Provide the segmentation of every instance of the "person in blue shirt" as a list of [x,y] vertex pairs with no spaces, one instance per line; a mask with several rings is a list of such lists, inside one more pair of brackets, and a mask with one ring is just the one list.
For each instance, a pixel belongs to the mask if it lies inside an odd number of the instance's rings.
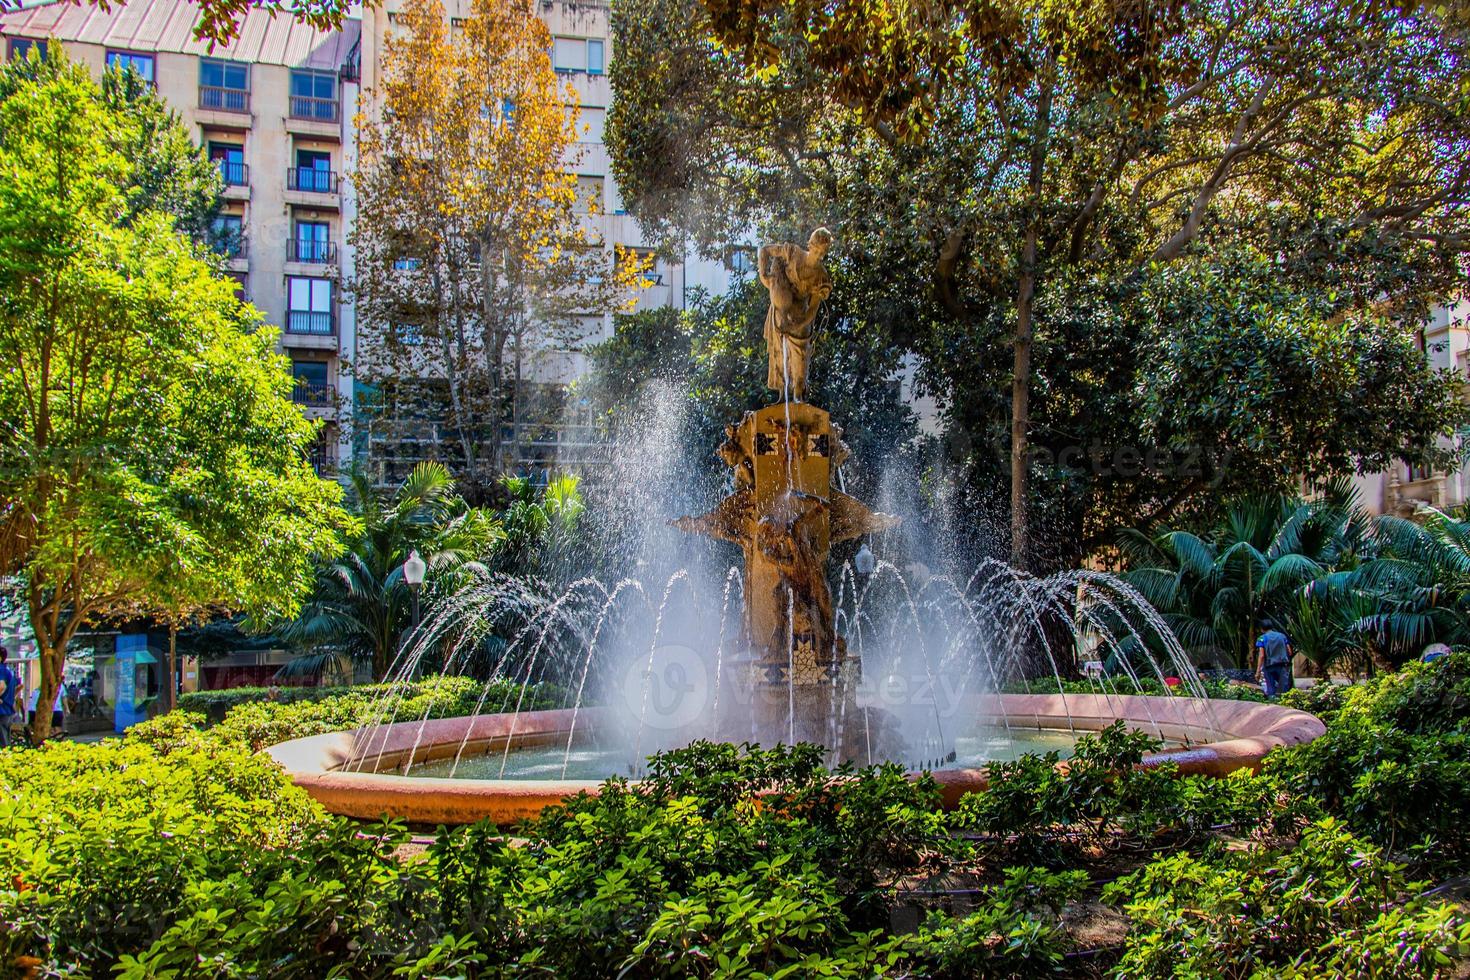
[[1291,665],[1293,650],[1289,639],[1270,619],[1262,622],[1264,631],[1256,641],[1257,658],[1256,671],[1268,698],[1274,698],[1291,688]]
[[0,748],[9,747],[11,740],[11,727],[16,711],[17,677],[8,665],[8,650],[0,645]]

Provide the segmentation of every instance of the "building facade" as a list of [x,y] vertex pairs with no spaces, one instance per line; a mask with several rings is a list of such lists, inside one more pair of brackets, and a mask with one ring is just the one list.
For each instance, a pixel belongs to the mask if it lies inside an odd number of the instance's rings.
[[[1452,510],[1470,502],[1470,467],[1464,463],[1448,470],[1413,467],[1400,461],[1389,471],[1356,477],[1354,481],[1364,507],[1373,513],[1412,517],[1421,507],[1430,506],[1440,510]],[[1422,345],[1432,367],[1453,372],[1460,379],[1462,399],[1470,400],[1470,301],[1461,300],[1453,304],[1436,307],[1422,330]],[[1445,440],[1446,447],[1460,451],[1465,448],[1467,433],[1460,433],[1451,441]]]
[[[618,248],[630,249],[652,262],[649,287],[637,296],[636,310],[689,306],[700,290],[714,296],[726,292],[734,277],[753,268],[754,248],[734,246],[720,262],[655,253],[636,220],[625,211],[602,136],[613,96],[608,71],[614,52],[608,0],[536,0],[535,10],[551,34],[550,58],[560,80],[576,93],[580,139],[571,149],[566,166],[579,182],[577,206],[586,239],[601,248],[610,271]],[[574,344],[542,337],[518,355],[517,388],[526,407],[500,427],[499,468],[534,474],[553,464],[570,469],[601,459],[599,426],[568,386],[587,372],[584,348],[612,336],[612,314],[581,316],[570,333],[577,338]],[[363,411],[356,451],[377,482],[384,485],[403,475],[417,457],[413,441],[400,434],[416,426],[398,419],[394,436],[379,438],[369,412]],[[397,30],[402,2],[388,0],[361,10],[362,87],[370,91],[383,86],[383,41]],[[471,0],[443,0],[451,25],[471,15]],[[447,440],[433,433],[434,423],[428,420],[419,427],[425,447]]]
[[[296,400],[306,414],[326,421],[314,460],[324,472],[336,469],[352,451],[371,454],[368,439],[352,440],[347,428],[355,392],[351,371],[358,339],[354,312],[343,291],[356,272],[348,239],[355,216],[350,185],[342,179],[356,165],[355,115],[361,90],[380,82],[382,45],[401,5],[390,1],[366,7],[335,31],[317,31],[285,15],[249,12],[234,43],[212,50],[191,36],[198,9],[184,0],[134,0],[105,10],[90,3],[42,2],[0,14],[0,57],[13,58],[54,45],[98,75],[111,65],[136,70],[180,116],[220,169],[225,185],[225,208],[216,225],[214,244],[242,292],[280,331],[279,349],[291,359]],[[637,309],[689,305],[698,289],[717,295],[728,289],[734,275],[747,271],[754,249],[734,248],[724,262],[655,255],[635,220],[625,212],[602,135],[612,95],[607,68],[614,53],[607,0],[537,0],[537,11],[552,32],[552,66],[576,92],[583,134],[567,167],[577,175],[588,238],[601,244],[610,265],[618,245],[653,257],[652,285],[639,295]],[[567,386],[587,369],[582,347],[611,336],[612,316],[584,317],[577,346],[542,345],[526,352],[521,367],[525,384],[560,396],[557,417],[505,427],[500,465],[523,472],[576,463],[599,436],[590,418],[565,396]],[[468,15],[468,0],[446,2],[450,19]],[[381,467],[385,480],[414,461],[405,458]]]
[[253,11],[244,20],[237,42],[212,51],[191,36],[197,8],[176,0],[135,0],[107,11],[90,4],[42,3],[0,15],[0,54],[11,59],[24,56],[34,47],[61,46],[69,59],[100,75],[108,66],[134,69],[177,112],[219,168],[224,182],[224,208],[214,228],[214,244],[244,296],[281,330],[278,348],[290,358],[297,384],[293,396],[307,414],[326,421],[313,460],[325,472],[337,464],[341,434],[338,419],[340,402],[351,394],[342,359],[344,337],[351,341],[351,311],[338,298],[346,223],[340,177],[351,141],[351,119],[357,96],[359,21],[348,21],[340,31],[318,32],[292,19]]

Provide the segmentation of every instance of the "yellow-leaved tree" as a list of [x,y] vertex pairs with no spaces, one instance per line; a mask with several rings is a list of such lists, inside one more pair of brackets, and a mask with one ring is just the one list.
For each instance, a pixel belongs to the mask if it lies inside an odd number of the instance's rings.
[[631,305],[647,265],[630,253],[611,254],[577,213],[577,95],[561,84],[549,60],[550,34],[527,3],[510,0],[473,0],[467,17],[450,22],[440,0],[407,0],[384,43],[380,86],[365,93],[359,116],[360,160],[352,179],[359,213],[352,239],[358,254],[353,282],[359,337],[354,369],[364,391],[356,424],[369,434],[369,453],[407,464],[428,456],[451,465],[469,497],[494,483],[503,424],[515,417],[525,355],[536,349],[573,347],[589,317]]

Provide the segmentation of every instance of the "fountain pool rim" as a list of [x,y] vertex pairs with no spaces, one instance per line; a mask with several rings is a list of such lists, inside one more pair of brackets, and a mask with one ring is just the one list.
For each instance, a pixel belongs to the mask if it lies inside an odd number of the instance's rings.
[[[375,727],[322,734],[280,743],[265,750],[296,783],[332,814],[364,819],[391,817],[422,825],[456,825],[490,819],[502,825],[531,817],[580,793],[597,793],[602,780],[468,779],[394,774],[409,757],[417,763],[453,755],[462,749],[467,754],[503,747],[508,738],[515,747],[566,740],[574,717],[571,708],[540,711],[405,721]],[[965,706],[970,718],[1001,720],[1013,729],[1095,732],[1119,720],[1186,747],[1161,750],[1145,758],[1143,765],[1176,762],[1181,773],[1221,776],[1242,768],[1256,768],[1267,753],[1278,747],[1312,741],[1326,731],[1322,722],[1309,713],[1271,703],[1138,695],[1072,694],[987,694],[973,696]],[[986,789],[984,769],[958,768],[933,771],[945,807],[952,807],[966,794]],[[597,726],[599,710],[585,707],[575,714],[578,731]],[[348,771],[342,767],[365,752],[377,771]]]

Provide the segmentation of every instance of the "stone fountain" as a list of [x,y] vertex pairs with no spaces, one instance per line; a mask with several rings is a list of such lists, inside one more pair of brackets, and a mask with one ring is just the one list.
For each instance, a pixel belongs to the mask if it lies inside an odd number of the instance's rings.
[[[709,723],[678,737],[823,744],[838,761],[908,760],[916,769],[933,769],[946,806],[986,787],[988,755],[956,757],[949,735],[937,745],[862,691],[864,657],[918,658],[930,682],[956,669],[962,672],[949,718],[956,725],[998,725],[1010,734],[1097,731],[1119,720],[1172,744],[1143,763],[1173,762],[1180,772],[1219,775],[1258,763],[1271,748],[1315,739],[1324,727],[1310,715],[1272,704],[1209,700],[1187,655],[1154,609],[1123,581],[1085,568],[1039,580],[988,559],[967,579],[934,578],[911,589],[893,564],[880,563],[875,576],[897,581],[899,616],[874,649],[869,587],[846,589],[835,604],[827,569],[831,547],[898,524],[832,486],[849,450],[827,412],[805,401],[814,324],[832,285],[823,263],[832,236],[819,228],[805,245],[765,245],[758,254],[759,276],[771,295],[765,326],[769,385],[778,399],[728,427],[717,455],[733,471],[733,491],[707,514],[670,521],[678,529],[739,545],[743,562],[725,580],[741,584],[739,637],[727,651],[723,606],[695,624],[714,636],[700,662],[717,678]],[[523,695],[548,638],[585,596],[593,619],[569,635],[580,637],[569,667],[549,678],[576,693],[570,708],[521,711],[519,704],[485,705],[464,717],[399,719],[386,694],[380,719],[359,728],[288,741],[268,750],[298,784],[334,813],[366,818],[388,815],[427,825],[491,819],[504,824],[530,817],[574,794],[599,791],[600,779],[567,779],[567,764],[578,737],[618,728],[609,703],[582,699],[589,670],[606,652],[603,627],[620,598],[646,602],[639,621],[652,624],[652,638],[630,663],[642,706],[635,728],[641,734],[669,595],[690,574],[681,568],[669,579],[655,607],[642,583],[632,577],[610,586],[591,578],[578,579],[559,596],[529,611],[491,678],[511,663]],[[1152,635],[1167,652],[1146,664],[1148,676],[1183,678],[1180,695],[1144,697],[1141,675],[1099,680],[1092,694],[1061,693],[1061,666],[1084,642],[1115,651],[1133,635]],[[1037,630],[1043,608],[1073,625],[1072,650],[1047,651],[1059,687],[1055,693],[999,694],[1018,635]],[[431,622],[398,654],[393,680],[410,680],[423,662],[452,665],[474,646],[473,629],[441,649]],[[511,753],[547,746],[560,761],[560,778],[505,778]],[[522,583],[487,583],[456,595],[450,607],[482,609],[509,598],[511,608],[525,608]],[[490,759],[489,777],[453,778],[462,760]],[[945,629],[949,609],[956,624],[931,660],[925,636]],[[410,775],[433,763],[448,764],[447,775]],[[633,761],[644,755],[634,739]],[[720,698],[721,687],[740,695]]]
[[831,292],[831,280],[822,262],[831,242],[830,232],[819,227],[805,246],[772,243],[758,252],[758,272],[771,297],[763,331],[768,351],[767,385],[779,398],[774,404],[747,413],[739,423],[727,427],[717,455],[733,472],[734,490],[708,513],[671,522],[680,529],[737,544],[743,553],[745,656],[730,663],[731,682],[745,689],[754,716],[744,704],[720,721],[720,730],[733,741],[754,735],[767,741],[810,742],[826,745],[843,759],[870,755],[875,737],[891,742],[893,736],[868,730],[875,713],[855,710],[860,666],[848,657],[844,638],[837,633],[827,567],[830,546],[897,526],[898,518],[876,512],[832,486],[833,478],[850,454],[839,426],[833,424],[828,412],[804,401],[815,323],[820,306]]

